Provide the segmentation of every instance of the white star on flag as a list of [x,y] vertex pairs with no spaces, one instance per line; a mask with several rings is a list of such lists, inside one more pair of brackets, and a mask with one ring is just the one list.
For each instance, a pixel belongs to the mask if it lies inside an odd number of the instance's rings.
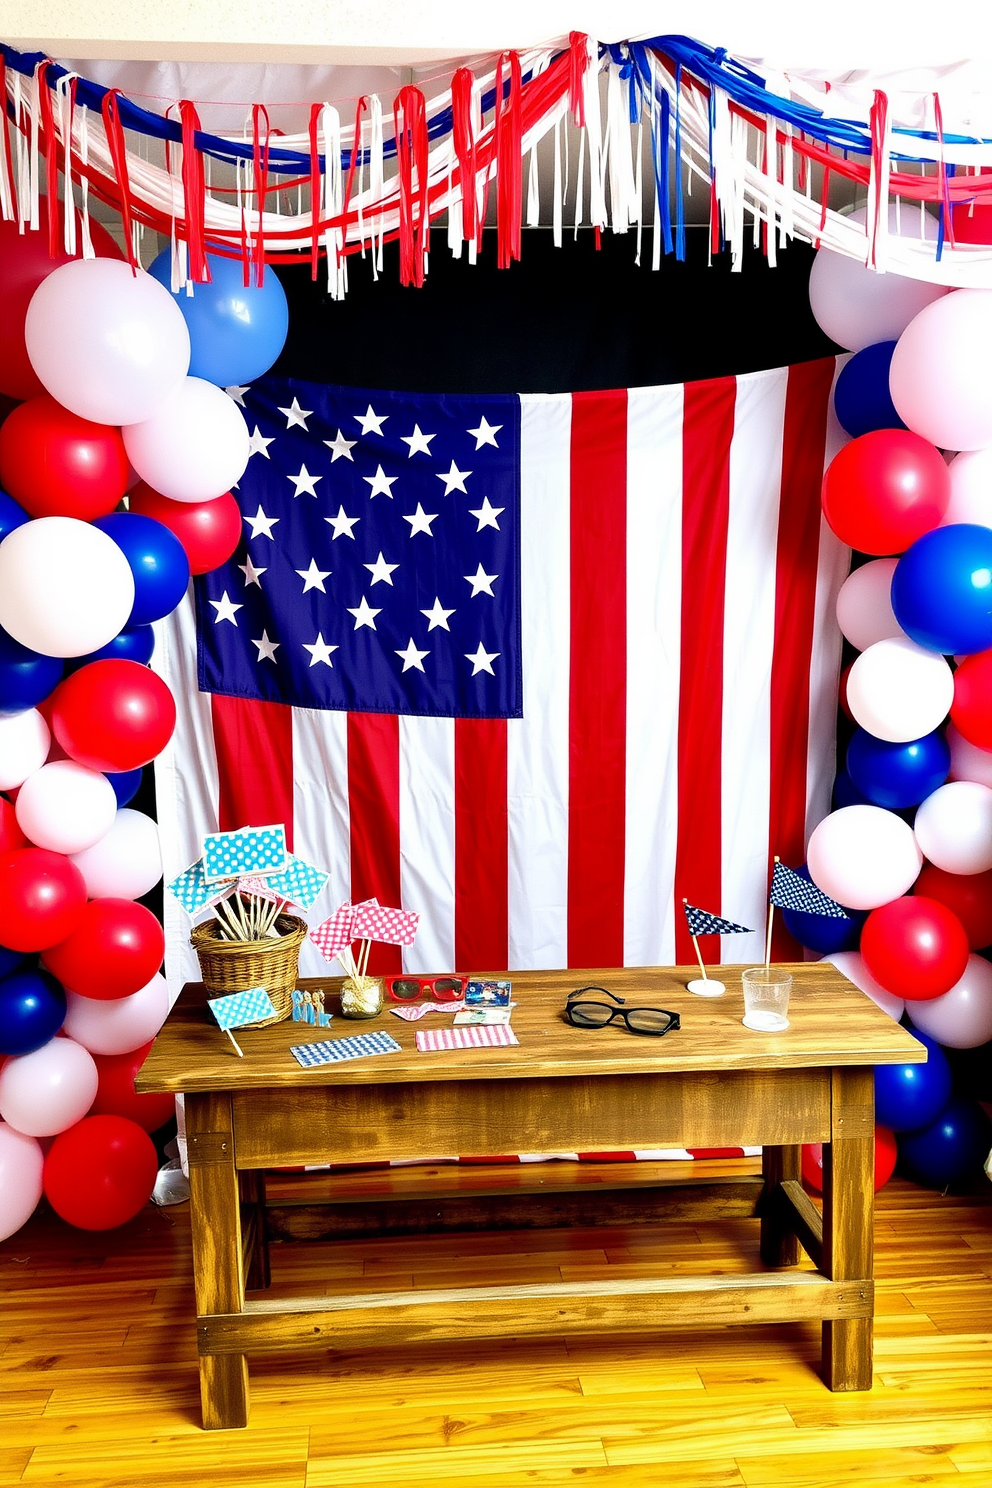
[[368,569],[372,576],[370,583],[373,585],[383,581],[392,587],[393,583],[391,575],[400,565],[387,563],[381,549],[375,562],[362,565]]
[[317,567],[315,559],[311,558],[310,564],[307,570],[294,570],[304,581],[303,594],[316,587],[320,592],[326,593],[323,580],[330,575],[332,571],[320,571]]
[[268,517],[259,504],[255,517],[247,516],[243,519],[252,527],[251,537],[252,541],[260,536],[273,540],[271,528],[282,519]]
[[354,608],[346,607],[355,618],[355,630],[365,626],[375,630],[375,616],[381,613],[381,609],[371,608],[368,604],[367,598],[363,596],[360,605]]
[[429,609],[422,609],[421,613],[429,620],[429,631],[439,627],[450,632],[450,627],[447,622],[449,616],[456,612],[454,608],[446,609],[442,607],[439,597],[436,596],[433,607]]
[[398,477],[387,478],[380,463],[377,467],[374,477],[363,477],[364,481],[370,484],[370,498],[374,498],[378,494],[384,494],[392,499],[391,485],[397,481]]
[[287,430],[297,425],[307,431],[306,419],[312,414],[313,410],[306,410],[302,409],[295,395],[289,408],[280,407],[278,411],[285,415],[287,420]]
[[239,604],[234,604],[230,599],[227,591],[225,590],[220,600],[214,600],[208,601],[217,612],[215,616],[215,624],[226,620],[237,626],[236,613],[243,606]]
[[313,644],[303,643],[303,648],[311,653],[310,668],[320,663],[333,668],[333,664],[330,658],[332,653],[337,650],[339,646],[326,643],[319,631]]
[[302,494],[307,494],[316,497],[315,483],[324,478],[320,475],[310,475],[305,464],[301,464],[301,468],[297,475],[288,474],[286,478],[295,484],[294,497],[298,497]]
[[325,521],[334,528],[334,536],[332,540],[336,540],[343,535],[355,540],[352,528],[362,519],[348,517],[344,512],[343,505],[339,505],[339,510],[336,517],[325,517]]
[[482,508],[470,510],[470,514],[477,518],[478,522],[477,531],[481,531],[484,527],[492,527],[499,532],[498,516],[506,509],[493,507],[486,496]]
[[445,482],[445,496],[450,495],[453,490],[459,490],[467,495],[467,491],[464,482],[467,477],[471,476],[472,471],[462,471],[458,469],[453,459],[449,471],[445,474],[437,472],[437,478]]
[[340,428],[334,441],[326,440],[322,442],[332,451],[332,464],[343,457],[354,463],[354,458],[350,451],[358,441],[349,441],[344,436]]
[[411,524],[410,537],[419,533],[425,533],[433,537],[433,533],[431,529],[431,523],[437,519],[438,514],[428,514],[424,512],[422,504],[418,502],[415,514],[404,515],[403,519]]
[[239,407],[244,408],[244,395],[249,389],[249,385],[231,385],[223,389]]
[[486,593],[491,597],[495,597],[493,592],[492,585],[498,578],[498,574],[489,575],[485,573],[480,562],[475,575],[464,575],[464,579],[472,585],[472,598],[481,593]]
[[370,403],[365,415],[354,415],[355,420],[361,425],[363,436],[368,436],[371,432],[384,438],[381,425],[388,419],[388,415],[379,416],[374,411]]
[[465,653],[466,658],[473,663],[473,676],[483,671],[494,676],[495,674],[491,663],[502,653],[486,653],[480,641],[476,654]]
[[412,636],[404,650],[397,649],[395,653],[402,659],[404,664],[402,669],[403,674],[412,668],[424,673],[423,658],[429,654],[428,650],[418,650],[415,645]]
[[262,435],[257,423],[249,439],[249,456],[260,453],[267,459],[271,458],[268,452],[268,445],[274,442],[274,437],[267,438]]
[[250,555],[246,555],[246,563],[238,566],[245,575],[245,586],[253,584],[261,589],[260,580],[261,576],[267,572],[267,568],[256,568],[252,562]]
[[402,442],[406,442],[409,447],[409,457],[412,457],[415,453],[422,452],[430,456],[429,444],[435,438],[436,434],[424,434],[420,429],[419,424],[415,424],[412,436],[401,436]]
[[252,639],[252,643],[258,650],[257,661],[267,660],[276,663],[275,652],[282,643],[270,640],[264,628],[261,639]]
[[469,434],[475,437],[476,441],[475,447],[477,451],[485,444],[498,448],[497,441],[495,435],[502,429],[503,425],[490,425],[483,415],[479,427],[467,430]]

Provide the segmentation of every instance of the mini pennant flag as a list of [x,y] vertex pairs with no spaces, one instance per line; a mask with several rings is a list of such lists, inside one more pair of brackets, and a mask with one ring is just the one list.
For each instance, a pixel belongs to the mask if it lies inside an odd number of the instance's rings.
[[776,862],[774,866],[772,886],[769,896],[770,903],[782,908],[841,919],[851,919],[841,905],[818,889],[815,885],[784,864]]
[[686,903],[684,909],[690,934],[696,936],[703,934],[724,934],[751,933],[750,929]]
[[338,954],[355,939],[354,926],[355,907],[345,901],[327,920],[310,932],[310,939],[317,947],[328,961],[333,961]]
[[209,883],[224,878],[271,874],[280,872],[286,868],[288,859],[285,840],[285,828],[282,824],[259,827],[247,827],[228,832],[207,834],[204,838],[204,878]]
[[190,915],[194,915],[200,910],[215,903],[226,896],[230,889],[237,881],[232,878],[208,884],[204,876],[204,865],[202,857],[167,885],[168,889]]
[[311,908],[329,879],[329,874],[294,856],[289,853],[286,866],[282,872],[265,876],[252,876],[241,880],[241,888],[271,902],[287,901],[304,909]]
[[208,1000],[208,1005],[220,1028],[224,1031],[253,1024],[275,1016],[276,1010],[265,987],[258,987]]

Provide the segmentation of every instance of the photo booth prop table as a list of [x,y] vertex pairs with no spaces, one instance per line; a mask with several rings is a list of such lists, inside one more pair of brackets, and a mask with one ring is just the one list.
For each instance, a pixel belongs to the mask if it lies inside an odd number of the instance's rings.
[[[136,1079],[138,1092],[185,1092],[203,1425],[209,1429],[245,1426],[249,1409],[247,1354],[308,1348],[347,1349],[499,1336],[657,1330],[665,1326],[703,1328],[737,1323],[821,1320],[823,1377],[832,1390],[869,1390],[872,1380],[874,1156],[873,1065],[924,1062],[924,1047],[827,963],[795,964],[789,1029],[780,1034],[753,1033],[742,1026],[740,967],[717,969],[729,992],[720,999],[700,1000],[686,990],[692,967],[512,973],[518,1046],[452,1050],[441,1057],[416,1052],[415,1027],[385,1014],[366,1026],[387,1028],[403,1048],[386,1056],[301,1070],[288,1051],[299,1032],[292,1022],[244,1031],[242,1060],[212,1024],[199,983],[186,986]],[[802,1244],[816,1271],[772,1269],[753,1274],[437,1289],[382,1294],[245,1299],[246,1276],[263,1288],[268,1274],[259,1173],[269,1167],[422,1158],[455,1152],[582,1151],[672,1147],[764,1146],[760,1252],[767,1268],[794,1267]],[[594,980],[637,1004],[657,1004],[680,1012],[682,1027],[663,1038],[637,1037],[618,1027],[582,1031],[565,1023],[562,1012],[568,990]],[[823,1216],[800,1186],[800,1148],[804,1142],[824,1142]],[[335,979],[315,979],[334,1006]]]

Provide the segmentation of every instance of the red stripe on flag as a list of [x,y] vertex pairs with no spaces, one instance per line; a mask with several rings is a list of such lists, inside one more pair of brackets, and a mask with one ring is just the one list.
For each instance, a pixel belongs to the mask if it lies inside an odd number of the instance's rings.
[[[348,785],[350,820],[351,891],[353,903],[375,896],[386,906],[401,907],[399,811],[400,784],[399,765],[399,721],[397,715],[349,713],[347,727]],[[376,944],[372,945],[368,969],[380,975],[402,972],[401,947]]]
[[457,719],[454,734],[455,902],[455,965],[461,972],[505,967],[508,963],[508,824],[507,801],[507,720]]
[[[721,807],[724,617],[729,498],[730,451],[735,421],[736,380],[727,378],[687,384],[684,392],[681,645],[678,739],[678,837],[675,876],[676,962],[691,962],[695,956],[682,909],[682,899],[715,913],[722,913],[722,844]],[[703,937],[704,954],[719,960],[719,939]]]
[[287,845],[292,851],[294,818],[292,710],[288,705],[213,694],[210,699],[219,783],[218,820],[220,831],[280,823],[285,824]]
[[[774,645],[771,687],[769,853],[795,868],[805,855],[810,684],[821,517],[820,493],[823,474],[827,413],[836,360],[828,358],[792,367],[789,372],[785,411],[777,554]],[[773,954],[776,959],[795,959],[800,950],[777,914],[773,928]]]
[[583,967],[623,965],[626,754],[626,498],[627,393],[623,391],[574,394],[571,424],[571,567],[568,872],[568,965]]

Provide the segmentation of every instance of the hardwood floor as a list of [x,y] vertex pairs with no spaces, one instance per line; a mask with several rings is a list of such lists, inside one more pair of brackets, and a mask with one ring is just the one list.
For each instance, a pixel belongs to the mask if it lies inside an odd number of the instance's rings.
[[[75,1231],[43,1212],[0,1248],[0,1484],[70,1484],[77,1488],[167,1488],[188,1483],[257,1488],[389,1488],[551,1485],[662,1485],[669,1488],[897,1488],[912,1484],[990,1488],[992,1474],[992,1184],[965,1196],[943,1196],[895,1179],[878,1197],[876,1232],[877,1307],[874,1391],[834,1396],[813,1372],[820,1346],[815,1325],[658,1334],[655,1338],[503,1341],[455,1348],[251,1360],[252,1416],[246,1431],[204,1433],[199,1424],[187,1208],[147,1209],[127,1227],[101,1235]],[[704,1265],[724,1273],[757,1267],[758,1229],[753,1220],[724,1219],[636,1228],[433,1236],[273,1247],[273,1288],[306,1281],[308,1291],[347,1291],[359,1275],[370,1288],[663,1274]]]

